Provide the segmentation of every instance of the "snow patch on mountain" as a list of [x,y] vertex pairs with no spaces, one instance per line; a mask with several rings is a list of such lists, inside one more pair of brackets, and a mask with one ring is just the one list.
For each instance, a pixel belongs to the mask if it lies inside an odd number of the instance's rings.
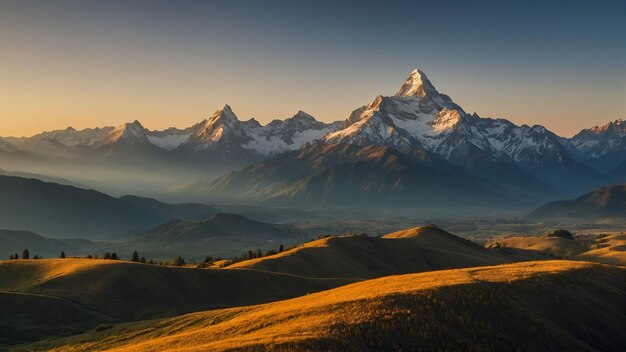
[[188,140],[191,135],[191,131],[187,132],[178,133],[162,134],[151,134],[146,137],[150,143],[160,148],[167,150],[173,150],[177,148],[182,144]]

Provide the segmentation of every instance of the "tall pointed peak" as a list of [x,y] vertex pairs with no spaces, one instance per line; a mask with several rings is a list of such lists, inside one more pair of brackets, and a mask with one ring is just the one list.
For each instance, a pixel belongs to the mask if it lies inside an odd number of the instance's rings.
[[396,96],[413,97],[411,96],[424,97],[427,95],[440,95],[436,90],[432,84],[428,79],[424,72],[416,68],[409,75],[398,92],[397,91]]
[[217,121],[226,121],[239,122],[238,118],[232,110],[230,106],[226,103],[222,108],[218,109],[211,117],[208,122],[211,124],[215,123]]
[[291,117],[294,119],[307,120],[314,121],[316,122],[317,120],[311,115],[301,110],[299,110],[296,114]]
[[142,124],[137,120],[125,123],[119,126],[108,133],[106,139],[105,143],[114,143],[120,141],[122,141],[133,144],[146,141],[146,131]]
[[143,128],[143,125],[139,122],[141,121],[135,120],[133,122],[125,124],[127,125],[125,126],[132,126],[139,127]]

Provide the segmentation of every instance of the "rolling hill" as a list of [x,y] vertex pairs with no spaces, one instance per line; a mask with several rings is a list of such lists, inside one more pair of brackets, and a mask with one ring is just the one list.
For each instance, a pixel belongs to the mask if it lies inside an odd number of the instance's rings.
[[539,218],[543,219],[550,218],[562,218],[593,219],[622,219],[626,218],[626,184],[619,184],[621,185],[605,186],[572,200],[567,200],[551,202],[532,211],[528,216],[532,218]]
[[179,217],[194,218],[216,212],[212,207],[198,204],[188,204],[178,205],[168,204],[145,198],[131,197],[116,198],[93,190],[87,190],[71,186],[12,176],[0,176],[0,224],[5,229],[31,231],[52,237],[109,238],[144,231],[163,222]]
[[591,261],[601,263],[626,266],[626,234],[622,233],[613,233],[611,234],[603,234],[597,235],[592,239],[588,236],[571,239],[560,237],[538,236],[515,236],[497,240],[486,245],[490,248],[512,248],[522,250],[526,252],[531,251],[537,251],[547,253],[559,257],[575,260]]
[[313,277],[325,277],[370,278],[407,273],[455,268],[491,265],[518,261],[498,251],[487,249],[470,241],[458,237],[432,226],[424,226],[395,232],[381,238],[353,235],[324,237],[272,256],[248,260],[232,264],[226,268],[243,268]]
[[334,351],[433,350],[620,350],[626,343],[626,302],[623,298],[626,290],[626,271],[620,268],[583,262],[546,261],[393,276],[361,282],[331,290],[284,301],[254,306],[195,313],[169,319],[116,326],[109,330],[50,340],[16,349],[20,350],[77,351],[145,351],[168,350],[201,351],[264,350],[281,351],[321,350]]
[[[103,321],[127,321],[175,315],[193,311],[257,304],[295,297],[343,285],[355,281],[347,279],[311,279],[298,276],[248,270],[218,270],[166,267],[113,260],[73,259],[58,259],[0,261],[0,292],[11,293],[0,297],[3,306],[17,300],[25,310],[31,310],[24,304],[41,296],[44,301],[52,301],[57,313],[68,307],[78,313],[88,311],[98,314],[88,316],[84,324],[77,324],[83,328],[90,323],[99,323]],[[30,324],[20,325],[24,317],[1,314],[0,326],[13,326],[13,332],[33,337],[44,337],[49,332],[62,327],[79,333],[69,321],[64,327],[61,320],[53,327],[42,325],[39,332],[30,330]],[[36,312],[29,312],[30,317],[37,316]],[[41,313],[42,318],[51,313]],[[108,319],[94,319],[99,316]],[[19,293],[27,296],[14,296]]]

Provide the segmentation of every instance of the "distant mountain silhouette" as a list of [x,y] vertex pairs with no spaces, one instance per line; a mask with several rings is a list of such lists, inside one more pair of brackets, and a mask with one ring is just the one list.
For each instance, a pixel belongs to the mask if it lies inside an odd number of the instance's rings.
[[220,213],[203,220],[174,220],[158,226],[138,237],[141,239],[162,240],[179,244],[202,241],[210,239],[230,237],[240,240],[244,239],[262,240],[266,240],[286,238],[295,234],[299,234],[299,230],[282,225],[275,225],[253,220],[237,214]]
[[626,184],[619,184],[621,185],[605,186],[572,200],[555,201],[538,208],[529,214],[530,217],[537,218],[544,218],[567,217],[585,219],[592,219],[613,218],[622,219],[626,218]]
[[45,182],[35,179],[7,176],[0,176],[0,226],[6,229],[32,231],[50,237],[79,238],[107,238],[138,233],[165,221],[177,218],[195,218],[217,212],[213,208],[199,204],[193,205],[188,204],[176,205],[163,203],[150,199],[131,197],[116,198],[100,192],[54,183]]

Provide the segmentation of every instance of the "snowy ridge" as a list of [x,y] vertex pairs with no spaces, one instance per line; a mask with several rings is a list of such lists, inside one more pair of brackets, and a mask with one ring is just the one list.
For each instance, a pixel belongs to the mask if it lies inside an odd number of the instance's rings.
[[50,148],[51,144],[63,148],[97,148],[109,145],[122,144],[132,146],[145,146],[156,147],[170,152],[179,149],[209,152],[218,149],[224,151],[230,148],[256,155],[267,156],[290,150],[298,149],[304,144],[320,139],[325,135],[339,129],[342,123],[338,122],[327,124],[316,120],[313,116],[301,111],[286,120],[275,120],[264,126],[253,119],[246,121],[240,121],[229,105],[225,105],[209,118],[185,129],[170,128],[160,131],[149,131],[138,121],[123,124],[117,127],[108,127],[82,130],[78,131],[70,127],[64,130],[46,132],[27,138],[15,138],[11,137],[0,139],[0,150],[12,151],[20,147],[28,151]]
[[595,126],[592,128],[583,130],[569,140],[572,145],[583,159],[595,159],[600,158],[607,154],[618,151],[626,150],[626,121],[619,119],[602,126]]
[[439,93],[423,72],[416,69],[409,76],[395,95],[386,97],[379,96],[371,103],[354,111],[345,124],[345,128],[326,136],[325,141],[330,143],[341,142],[362,145],[385,145],[400,148],[421,146],[432,152],[448,158],[455,153],[460,146],[459,142],[468,143],[479,149],[491,154],[495,157],[520,162],[538,162],[546,159],[561,160],[567,157],[567,153],[561,144],[558,137],[541,126],[518,126],[504,119],[489,119],[467,114],[446,95]]
[[570,139],[557,136],[542,126],[516,125],[505,119],[483,118],[475,114],[468,114],[447,95],[440,93],[421,69],[414,69],[395,94],[390,96],[378,96],[369,104],[355,109],[346,120],[329,124],[318,121],[312,116],[302,111],[287,119],[272,121],[264,126],[254,119],[241,121],[229,106],[225,105],[206,119],[186,129],[170,128],[160,131],[149,131],[138,120],[118,126],[78,130],[70,127],[64,130],[44,132],[28,138],[0,138],[0,150],[9,151],[22,150],[39,154],[63,156],[67,151],[96,149],[112,145],[143,146],[158,153],[169,152],[177,157],[184,153],[216,155],[222,160],[238,158],[245,160],[257,159],[296,149],[317,140],[327,143],[342,143],[366,146],[388,146],[399,150],[423,149],[451,161],[466,160],[481,154],[480,158],[520,165],[533,164],[538,170],[543,164],[553,167],[583,163],[594,166],[591,161],[600,160],[603,168],[608,170],[626,160],[626,122],[618,120],[599,127],[584,130]]

